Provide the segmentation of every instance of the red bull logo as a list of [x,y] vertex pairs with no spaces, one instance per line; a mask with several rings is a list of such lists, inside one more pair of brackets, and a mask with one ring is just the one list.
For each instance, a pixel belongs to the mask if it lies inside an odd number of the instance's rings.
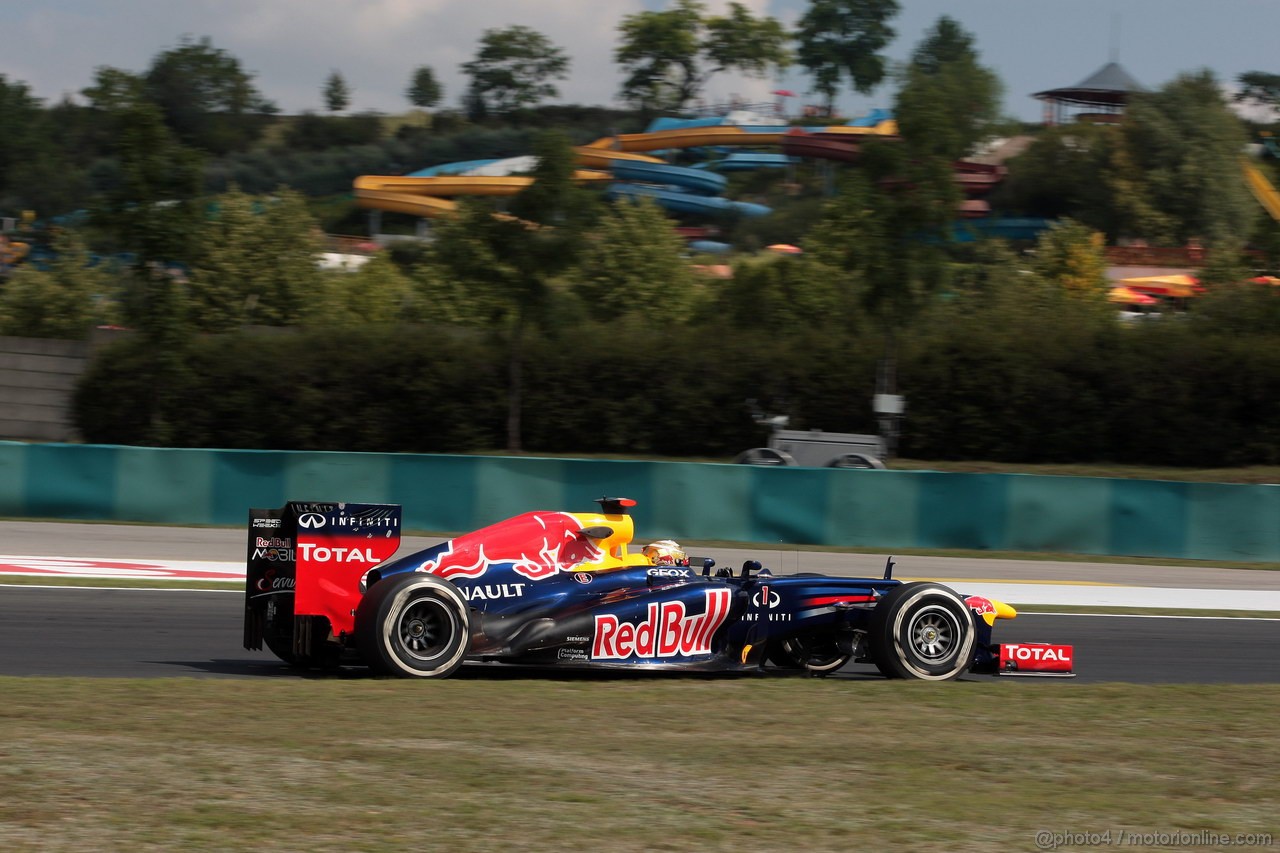
[[705,610],[702,614],[688,615],[683,600],[648,604],[646,620],[638,624],[621,622],[615,614],[596,615],[591,658],[597,660],[624,660],[630,658],[656,658],[685,657],[711,653],[711,638],[728,617],[731,601],[731,591],[727,589],[706,590]]
[[562,571],[570,571],[581,565],[601,562],[605,554],[591,538],[581,534],[583,523],[571,513],[541,512],[526,514],[451,541],[447,549],[418,567],[418,571],[435,574],[447,579],[455,577],[475,578],[484,574],[490,566],[509,564],[516,573],[531,580],[541,580]]
[[984,614],[994,614],[997,612],[995,606],[989,599],[979,596],[974,595],[966,598],[965,603],[970,609],[980,616]]

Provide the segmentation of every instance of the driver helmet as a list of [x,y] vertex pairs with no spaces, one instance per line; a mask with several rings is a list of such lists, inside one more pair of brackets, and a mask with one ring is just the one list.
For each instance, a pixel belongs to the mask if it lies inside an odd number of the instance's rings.
[[659,540],[643,547],[642,552],[654,566],[689,566],[688,556],[678,543],[672,540]]

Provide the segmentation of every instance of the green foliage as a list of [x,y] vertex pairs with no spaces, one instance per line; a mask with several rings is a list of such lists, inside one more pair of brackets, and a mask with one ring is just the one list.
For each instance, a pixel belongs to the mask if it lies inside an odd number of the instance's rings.
[[[910,164],[892,156],[880,167],[892,175],[906,173],[921,176],[905,185],[898,181],[872,183],[870,176],[860,171],[847,174],[838,193],[826,205],[824,217],[805,243],[806,250],[885,329],[891,331],[907,325],[931,294],[943,284],[942,247],[925,238],[931,225],[930,218],[940,219],[931,191],[946,195],[950,190],[950,170],[929,176],[921,171],[927,164]],[[863,170],[875,174],[874,168]]]
[[1114,127],[1084,123],[1075,124],[1048,128],[1039,134],[1025,152],[1009,161],[1009,174],[999,187],[993,205],[1020,211],[1030,216],[1050,218],[1069,217],[1102,231],[1114,234],[1114,220],[1110,196],[1105,182],[1099,179],[1107,170],[1118,131]]
[[501,241],[491,207],[471,201],[461,205],[459,215],[439,221],[435,228],[435,240],[431,246],[427,261],[415,268],[413,275],[416,293],[415,302],[421,315],[430,321],[486,328],[506,326],[515,310],[508,286],[517,275],[513,265],[501,250]]
[[469,94],[475,101],[473,108],[485,113],[508,114],[522,107],[535,105],[544,99],[558,97],[558,91],[552,81],[567,78],[570,59],[544,35],[526,26],[514,25],[501,29],[487,29],[481,37],[480,46],[475,58],[460,67],[471,80]]
[[0,210],[33,209],[41,215],[58,214],[71,209],[86,195],[87,183],[84,166],[71,156],[63,138],[66,129],[59,126],[57,113],[43,109],[39,100],[33,97],[25,83],[10,82],[0,73],[0,206]]
[[[1280,343],[1274,331],[1280,299],[1265,289],[1212,296],[1212,309],[1189,320],[1165,319],[1123,328],[1113,317],[1035,275],[1022,274],[1014,257],[992,246],[955,272],[951,299],[932,300],[899,339],[899,388],[909,401],[901,448],[909,457],[1029,462],[1113,462],[1207,466],[1280,462]],[[168,380],[158,371],[155,345],[135,338],[105,351],[78,388],[76,409],[79,427],[88,441],[206,446],[434,452],[490,450],[503,444],[509,353],[488,334],[435,323],[420,326],[323,328],[311,333],[190,337],[168,349]],[[704,320],[673,337],[646,323],[611,323],[574,319],[573,334],[544,334],[531,327],[524,338],[523,445],[528,451],[645,453],[728,457],[764,442],[743,402],[756,397],[768,410],[788,413],[795,427],[874,433],[870,399],[883,346],[879,336],[834,324],[787,331],[764,324],[746,329]]]
[[197,200],[201,189],[201,159],[199,154],[177,142],[166,128],[158,108],[146,100],[127,103],[112,117],[117,129],[115,152],[121,170],[119,184],[107,193],[96,212],[97,225],[114,237],[118,250],[136,253],[141,263],[187,260],[193,252],[192,240],[201,219],[201,210]]
[[424,109],[430,109],[440,102],[443,96],[443,90],[436,77],[432,68],[428,66],[419,66],[414,71],[411,76],[409,85],[405,93],[406,97],[414,106]]
[[114,322],[114,307],[111,301],[114,277],[100,266],[93,266],[82,237],[75,232],[67,231],[58,235],[53,246],[56,256],[47,272],[28,266],[20,267],[0,289],[0,335],[68,339],[85,339],[93,326]]
[[1101,233],[1070,220],[1059,220],[1039,235],[1036,246],[1034,268],[1045,280],[1055,283],[1072,297],[1099,303],[1104,303],[1110,286],[1107,276],[1107,262],[1104,251],[1105,241]]
[[200,240],[204,253],[192,276],[190,291],[197,327],[206,331],[227,331],[246,324],[269,325],[292,325],[298,323],[308,310],[329,311],[328,307],[315,308],[315,294],[322,291],[323,276],[315,260],[320,249],[316,225],[299,193],[283,189],[273,198],[254,197],[235,189],[218,197],[216,213],[203,224]]
[[1221,283],[1210,286],[1204,296],[1196,300],[1194,311],[1185,318],[1198,332],[1220,334],[1232,337],[1267,338],[1273,336],[1280,327],[1280,286],[1237,280],[1230,283]]
[[1246,140],[1241,121],[1231,112],[1211,71],[1181,75],[1155,93],[1136,95],[1128,109],[1123,129],[1128,158],[1132,159],[1135,188],[1123,184],[1112,188],[1118,203],[1122,192],[1136,191],[1151,206],[1151,214],[1135,218],[1136,234],[1156,243],[1181,244],[1194,237],[1209,246],[1238,244],[1241,235],[1249,234],[1255,212],[1255,203],[1240,176],[1239,157]]
[[901,132],[913,155],[936,157],[950,162],[965,157],[998,119],[1002,86],[997,76],[981,64],[971,36],[951,18],[943,15],[926,35],[902,73],[894,112]]
[[277,108],[259,93],[252,83],[253,75],[243,69],[238,59],[213,45],[208,36],[196,41],[188,36],[183,38],[179,45],[156,56],[145,76],[145,90],[148,98],[159,107],[167,124],[183,143],[218,154],[244,148],[260,135],[263,124],[261,118],[275,114]]
[[705,73],[704,80],[715,74],[732,69],[749,77],[764,78],[775,72],[784,71],[793,59],[786,45],[789,37],[778,20],[767,17],[754,17],[743,3],[730,2],[728,16],[709,16],[704,21],[706,35],[701,48],[711,66]]
[[383,136],[383,121],[381,116],[375,113],[366,113],[350,116],[320,116],[310,112],[305,112],[290,121],[284,136],[285,145],[290,149],[306,151],[323,151],[346,147],[376,144]]
[[750,397],[767,397],[772,389],[771,366],[783,358],[771,347],[715,327],[687,331],[679,338],[645,323],[607,324],[586,323],[573,336],[535,338],[529,345],[525,417],[525,447],[535,451],[587,453],[598,452],[651,453],[669,455],[729,456],[760,442],[744,401]]
[[688,321],[701,296],[688,262],[684,257],[684,242],[674,230],[674,224],[652,200],[642,198],[634,202],[623,200],[613,206],[590,237],[578,266],[569,275],[575,293],[587,303],[588,309],[594,316],[639,320],[659,328],[681,325]]
[[169,396],[154,394],[157,377],[145,343],[135,338],[112,346],[97,359],[78,388],[73,409],[88,441],[120,442],[152,430],[152,423],[172,424],[163,444],[173,446],[333,450],[464,451],[495,446],[501,434],[501,372],[483,338],[443,329],[389,330],[367,327],[323,329],[308,333],[222,336],[196,339],[177,351],[179,373],[186,381]]
[[737,328],[749,329],[772,335],[790,335],[814,329],[833,329],[847,334],[858,327],[860,316],[856,290],[850,287],[841,270],[802,256],[766,256],[733,264],[733,279],[716,285],[717,296],[712,305],[712,315],[722,317]]
[[809,7],[800,19],[795,37],[799,44],[796,57],[814,80],[814,89],[825,97],[828,107],[832,105],[843,81],[847,77],[853,90],[868,95],[885,77],[886,59],[879,53],[894,39],[895,33],[888,23],[899,11],[898,0],[810,0]]
[[322,92],[326,109],[330,112],[335,113],[345,110],[350,104],[351,94],[350,88],[342,74],[334,69],[326,79]]
[[787,47],[788,36],[779,22],[769,17],[754,17],[742,3],[730,2],[728,16],[709,16],[702,0],[677,0],[671,8],[661,11],[644,11],[625,16],[618,28],[620,39],[614,57],[626,76],[620,97],[644,111],[677,110],[698,96],[712,75],[733,69],[749,76],[763,77],[788,66],[791,57]]
[[402,273],[386,252],[380,252],[353,272],[335,271],[322,274],[317,292],[309,296],[303,306],[303,323],[310,326],[388,325],[399,322],[414,311],[414,289],[411,279]]
[[903,341],[900,384],[908,398],[909,412],[902,445],[904,455],[931,453],[946,459],[966,458],[1068,460],[1096,458],[1107,449],[1098,432],[1108,421],[1108,392],[1114,363],[1121,363],[1119,329],[1113,313],[1097,310],[1096,304],[1072,298],[1066,290],[1039,277],[1020,274],[1016,259],[1007,254],[980,259],[987,268],[978,287],[962,288],[953,299],[935,302]]
[[1280,74],[1258,71],[1250,71],[1239,74],[1237,78],[1240,88],[1234,99],[1241,102],[1252,101],[1275,105],[1280,105]]

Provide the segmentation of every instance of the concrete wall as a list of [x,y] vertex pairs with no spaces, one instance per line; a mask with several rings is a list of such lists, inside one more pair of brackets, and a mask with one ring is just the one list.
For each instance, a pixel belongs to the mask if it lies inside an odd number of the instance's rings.
[[14,337],[0,337],[0,439],[44,441],[70,441],[76,438],[70,418],[71,395],[79,376],[86,370],[90,344],[82,342]]
[[174,449],[0,442],[0,516],[61,519],[94,519],[189,524],[244,525],[250,507],[277,507],[290,500],[402,503],[406,528],[434,532],[467,531],[528,510],[594,510],[594,499],[605,495],[636,498],[635,527],[642,537],[849,546],[882,549],[970,549],[1280,562],[1280,486],[1065,477],[603,460],[401,454]]

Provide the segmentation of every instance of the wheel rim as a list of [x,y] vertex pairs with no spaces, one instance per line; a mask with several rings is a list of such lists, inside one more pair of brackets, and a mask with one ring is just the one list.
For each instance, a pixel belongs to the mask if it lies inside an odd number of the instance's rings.
[[947,609],[938,605],[931,605],[922,609],[914,616],[909,625],[908,632],[912,649],[923,660],[934,663],[946,660],[954,652],[960,632],[955,616]]
[[396,623],[396,635],[400,648],[412,659],[423,662],[433,661],[444,653],[457,630],[454,614],[439,602],[424,600],[410,602],[403,610]]

